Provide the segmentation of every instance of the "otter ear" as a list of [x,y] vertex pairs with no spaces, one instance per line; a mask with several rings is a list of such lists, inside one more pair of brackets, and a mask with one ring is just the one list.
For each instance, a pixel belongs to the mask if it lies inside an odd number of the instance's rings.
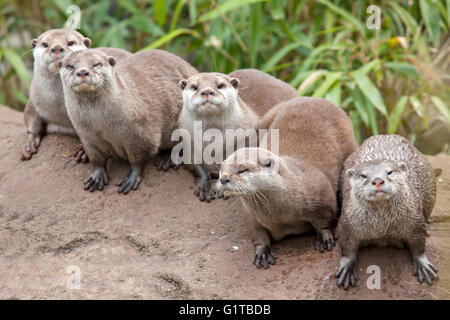
[[89,38],[85,38],[84,37],[83,42],[87,48],[90,48],[92,43],[90,39]]
[[270,158],[267,158],[259,162],[259,166],[261,167],[265,167],[269,168],[270,167],[274,164],[274,160]]
[[178,84],[181,89],[184,90],[187,85],[187,82],[189,82],[185,79],[181,79],[183,80],[180,80]]
[[349,177],[351,177],[355,174],[355,170],[353,169],[349,169],[346,171],[346,175]]
[[400,170],[404,172],[406,172],[408,168],[406,163],[403,162],[402,161],[399,165]]
[[231,78],[230,81],[233,87],[236,88],[238,87],[240,82],[239,79],[235,78]]
[[116,60],[113,56],[109,56],[108,59],[108,63],[109,61],[110,66],[115,66],[116,62]]
[[38,40],[37,39],[33,39],[31,42],[32,48],[35,48],[38,42]]

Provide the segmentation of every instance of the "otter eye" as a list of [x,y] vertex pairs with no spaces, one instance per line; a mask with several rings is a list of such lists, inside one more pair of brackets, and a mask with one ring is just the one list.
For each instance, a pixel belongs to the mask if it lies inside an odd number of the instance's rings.
[[223,83],[219,83],[221,84],[218,84],[217,88],[218,86],[218,89],[220,89],[224,88],[224,84]]
[[68,44],[68,46],[70,46],[74,45],[74,41],[69,41]]
[[388,172],[387,171],[387,175],[390,175],[394,172],[392,170]]
[[359,176],[364,179],[368,178],[367,177],[366,175],[362,174]]
[[198,86],[194,85],[192,85],[191,88],[191,90],[196,91],[198,88]]
[[93,65],[93,68],[97,67],[102,66],[102,63],[97,63]]
[[242,168],[239,168],[238,173],[240,174],[244,172],[248,171],[248,168],[244,167],[240,167]]
[[68,65],[70,64],[66,65],[66,68],[70,70],[73,70],[74,68],[74,66],[72,65]]
[[48,47],[48,44],[45,42],[44,43],[43,41],[42,46],[46,48]]

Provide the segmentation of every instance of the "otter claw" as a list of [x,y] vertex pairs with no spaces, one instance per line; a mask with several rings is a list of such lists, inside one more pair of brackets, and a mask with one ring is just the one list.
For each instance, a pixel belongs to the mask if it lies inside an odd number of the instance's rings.
[[194,194],[202,201],[202,202],[206,200],[208,203],[213,199],[211,193],[211,189],[209,186],[209,181],[207,182],[202,182],[202,181],[197,184]]
[[335,244],[334,238],[332,234],[329,230],[325,229],[321,231],[321,232],[317,234],[317,237],[314,244],[315,244],[315,248],[321,252],[323,252],[326,250],[331,251],[333,248]]
[[40,144],[40,139],[36,138],[28,142],[24,147],[21,153],[21,159],[22,161],[29,160],[32,158],[33,154],[36,154],[38,151]]
[[178,169],[180,165],[175,164],[172,160],[170,152],[160,152],[157,156],[155,160],[155,164],[158,170],[161,171],[161,170],[165,172],[169,170],[170,168],[174,168],[176,170]]
[[137,190],[138,187],[141,181],[140,177],[135,175],[131,172],[130,174],[116,184],[116,186],[119,186],[118,193],[128,194],[131,190]]
[[268,269],[269,265],[274,265],[275,263],[275,259],[277,258],[273,253],[270,247],[266,246],[260,246],[256,248],[255,256],[253,262],[253,263],[258,269],[262,267],[265,269]]
[[426,257],[427,256],[417,256],[419,257],[414,257],[413,266],[413,275],[417,277],[419,283],[423,283],[424,281],[429,285],[431,286],[433,280],[438,278],[437,271],[433,264],[430,263]]
[[74,150],[71,155],[74,159],[76,163],[88,163],[89,161],[89,159],[87,154],[85,151],[83,146],[82,145],[78,145]]

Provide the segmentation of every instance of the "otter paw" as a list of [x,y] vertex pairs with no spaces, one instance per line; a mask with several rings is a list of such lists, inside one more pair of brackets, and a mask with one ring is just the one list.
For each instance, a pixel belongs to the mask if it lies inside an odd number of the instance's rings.
[[253,263],[258,269],[262,267],[266,270],[268,268],[270,264],[273,265],[275,264],[276,257],[269,246],[257,246],[256,248],[255,255]]
[[331,231],[327,229],[323,229],[320,233],[317,234],[317,237],[314,244],[315,244],[315,248],[321,252],[323,252],[326,250],[330,251],[334,248],[335,243],[333,235]]
[[214,199],[209,181],[204,181],[206,182],[199,182],[196,186],[194,193],[200,200],[201,201],[205,201],[209,203],[212,199]]
[[432,263],[431,264],[425,255],[420,255],[422,256],[417,256],[413,258],[413,275],[417,277],[418,280],[421,284],[425,280],[426,283],[431,286],[433,280],[438,278],[437,274],[437,270]]
[[29,160],[32,158],[32,155],[37,153],[40,145],[40,139],[36,138],[35,139],[28,141],[28,142],[24,147],[22,150],[21,155],[21,159],[22,161]]
[[76,163],[88,163],[89,161],[89,159],[87,154],[85,151],[83,146],[82,145],[78,145],[74,150],[71,155]]
[[130,173],[130,174],[116,184],[116,186],[119,186],[118,191],[118,193],[128,194],[131,190],[137,190],[138,187],[141,181],[141,178],[133,172]]
[[174,168],[176,170],[178,169],[180,165],[175,164],[172,160],[170,152],[160,152],[156,157],[155,161],[155,165],[160,172],[161,170],[167,172],[170,168]]
[[336,272],[335,277],[338,278],[337,283],[338,287],[342,287],[346,290],[351,286],[355,287],[356,283],[357,276],[356,273],[356,263],[355,259],[351,259],[347,257],[342,257],[340,262],[340,266],[338,271]]
[[108,184],[108,177],[105,170],[103,169],[97,168],[84,183],[84,190],[88,191],[93,192],[98,189],[98,190],[102,191],[104,187],[104,186]]

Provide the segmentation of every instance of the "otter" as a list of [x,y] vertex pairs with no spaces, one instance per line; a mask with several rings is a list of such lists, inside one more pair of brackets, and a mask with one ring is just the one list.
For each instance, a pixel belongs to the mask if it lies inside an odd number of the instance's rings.
[[[69,53],[90,48],[91,44],[91,40],[82,36],[81,34],[74,30],[64,29],[53,29],[44,33],[37,38],[32,40],[33,53],[34,59],[34,73],[30,89],[30,97],[25,107],[24,118],[28,134],[28,141],[21,153],[21,160],[30,160],[35,153],[37,153],[40,146],[42,137],[47,133],[57,133],[74,136],[78,136],[77,135],[71,123],[64,105],[64,99],[62,85],[57,68],[57,61],[61,60]],[[109,54],[121,60],[132,54],[124,50],[112,48],[100,48]],[[87,162],[88,158],[83,151],[83,149],[78,147],[74,153],[76,162]]]
[[297,91],[291,86],[285,82],[257,69],[240,69],[227,74],[232,78],[236,78],[240,80],[239,89],[239,95],[241,99],[257,113],[261,117],[268,112],[271,108],[279,103],[298,97]]
[[437,279],[437,270],[429,261],[425,254],[426,223],[430,216],[436,199],[436,185],[434,173],[430,165],[423,155],[403,137],[396,135],[377,135],[369,138],[345,161],[341,178],[343,202],[342,213],[337,228],[337,236],[341,251],[340,265],[336,274],[337,284],[345,289],[356,285],[356,265],[358,249],[365,246],[373,245],[381,247],[385,246],[408,247],[413,260],[413,273],[421,284],[425,280],[430,286],[433,279]]
[[160,50],[141,51],[116,64],[116,59],[97,49],[89,49],[71,53],[59,64],[68,114],[95,169],[84,183],[84,189],[88,191],[102,190],[108,182],[106,167],[107,159],[116,156],[128,160],[130,167],[129,174],[117,184],[119,193],[127,194],[138,188],[147,161],[162,149],[169,149],[175,144],[171,140],[172,131],[177,128],[177,119],[182,104],[181,91],[178,86],[179,80],[191,76],[197,72],[191,65],[182,59],[168,52]]
[[[224,74],[218,73],[199,73],[187,79],[184,79],[179,82],[180,88],[183,89],[183,107],[179,117],[179,127],[183,129],[187,129],[191,135],[192,155],[200,150],[205,148],[206,143],[201,140],[201,146],[198,145],[199,141],[194,139],[194,129],[195,123],[201,123],[202,127],[202,134],[208,129],[216,129],[220,131],[224,141],[224,154],[226,154],[226,129],[255,129],[260,118],[255,110],[251,108],[242,100],[238,94],[239,79],[230,77]],[[202,164],[184,164],[199,177],[194,193],[198,196],[200,200],[209,202],[216,197],[211,191],[212,181],[212,176],[217,176],[220,169],[220,165],[223,159],[211,164],[206,164],[202,156]],[[228,138],[233,140],[233,145],[236,138],[234,137]],[[218,194],[217,197],[222,197],[222,194]]]
[[[260,126],[270,124],[266,142],[262,140],[259,148],[243,148],[238,150],[225,160],[221,167],[218,181],[215,187],[227,196],[238,195],[250,217],[253,234],[253,239],[256,249],[253,263],[258,267],[267,268],[276,261],[271,246],[272,240],[277,241],[290,234],[301,234],[313,229],[317,232],[315,248],[321,251],[332,250],[334,243],[331,227],[337,216],[337,196],[339,176],[344,161],[357,147],[352,124],[346,113],[327,100],[311,98],[295,98],[276,105],[262,118]],[[266,149],[276,143],[272,138],[272,129],[279,131],[279,155]]]

